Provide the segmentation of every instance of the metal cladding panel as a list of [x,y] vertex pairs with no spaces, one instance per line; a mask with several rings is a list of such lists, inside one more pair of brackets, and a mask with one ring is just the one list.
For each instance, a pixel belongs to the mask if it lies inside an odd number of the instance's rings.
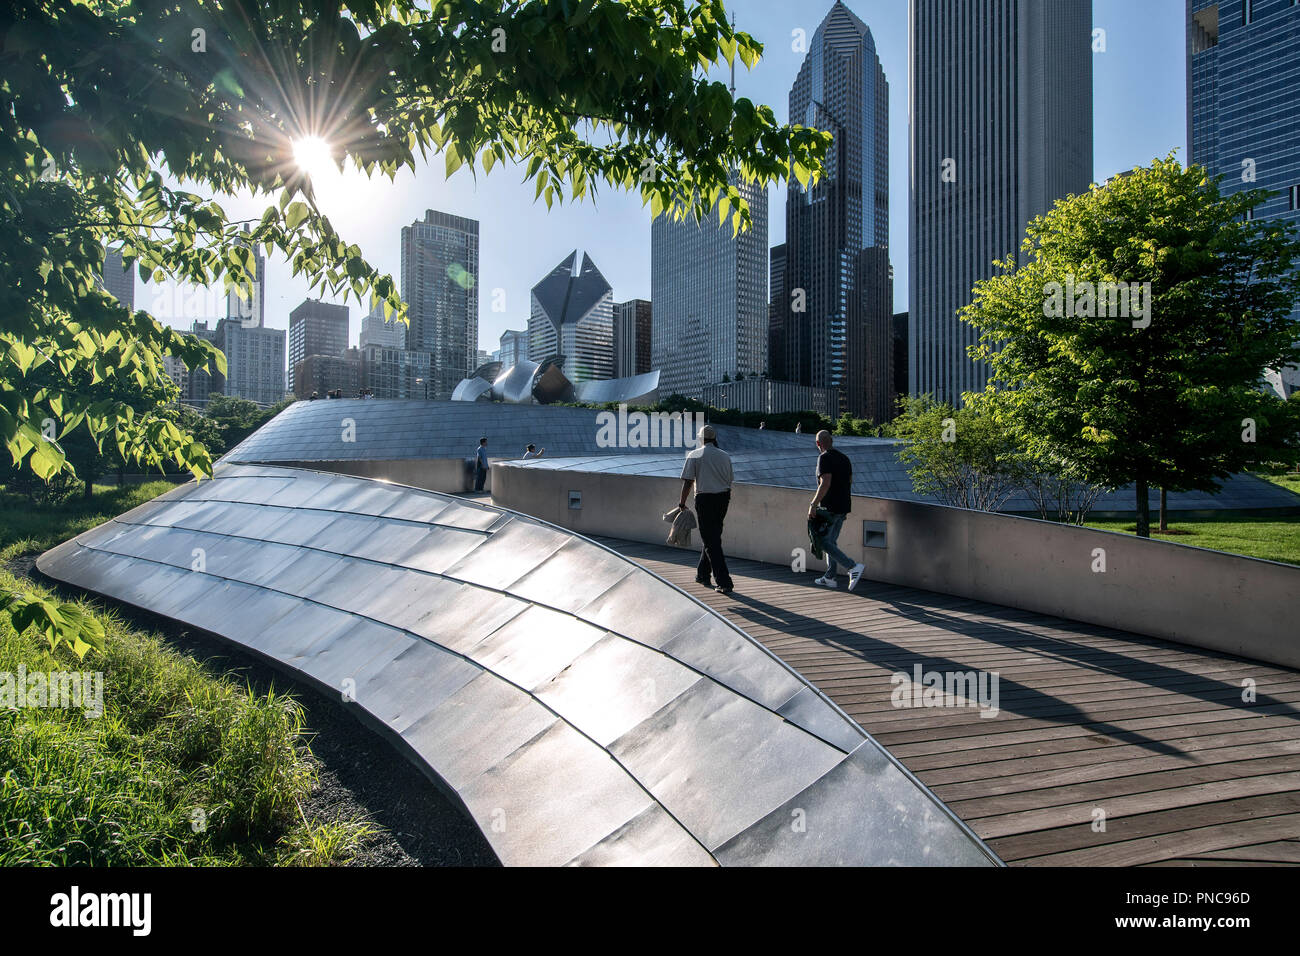
[[313,597],[320,592],[320,583],[348,566],[348,561],[340,556],[303,548],[297,554],[262,582],[263,586],[304,597]]
[[528,694],[491,673],[482,672],[474,680],[435,707],[403,732],[404,739],[433,766],[450,786],[459,790],[557,722],[557,717]]
[[247,642],[251,648],[294,667],[319,642],[332,639],[355,625],[357,620],[352,614],[305,600],[300,600],[300,605],[292,614],[292,625],[263,630],[261,634]]
[[778,713],[787,720],[817,736],[846,753],[851,752],[862,744],[867,737],[862,729],[834,710],[827,707],[825,702],[815,690],[805,687],[778,709]]
[[491,396],[499,401],[518,404],[525,404],[533,402],[532,393],[534,380],[540,367],[537,363],[522,359],[503,372],[491,386]]
[[[723,865],[816,865],[991,866],[999,862],[912,780],[878,750],[874,744],[868,741],[841,761],[838,766],[713,852]],[[792,827],[792,821],[802,818],[807,824],[801,828]]]
[[615,554],[591,547],[574,539],[569,542],[526,575],[511,586],[510,592],[523,599],[569,611],[577,611],[634,571],[633,566]]
[[577,657],[605,636],[605,632],[571,616],[533,604],[467,652],[478,664],[518,686],[530,691],[569,667]]
[[461,792],[462,798],[504,864],[508,865],[554,866],[563,864],[590,848],[652,805],[652,798],[614,762],[609,753],[560,721],[471,782]]
[[[902,859],[904,849],[859,840],[860,821],[848,809],[867,799],[851,790],[869,776],[873,800],[890,799],[891,825],[918,828],[938,857],[989,859],[984,849],[945,809],[876,750],[845,756],[866,734],[751,640],[701,604],[611,551],[536,520],[438,494],[340,475],[221,463],[212,482],[185,486],[44,554],[37,565],[48,574],[224,636],[342,694],[410,748],[429,774],[454,789],[505,863],[532,864],[713,864],[712,849],[723,844],[734,861]],[[804,794],[843,829],[797,850],[765,829],[783,803]]]
[[[458,502],[446,502],[436,515],[428,519],[428,523],[466,530],[486,531],[499,518],[500,513],[494,509],[479,507]],[[385,516],[394,517],[390,513]]]
[[693,602],[683,602],[676,597],[680,592],[665,582],[647,574],[626,576],[581,609],[580,614],[585,619],[653,647],[662,647],[676,634],[693,625],[711,621],[742,641],[744,637],[710,611]]
[[701,679],[697,673],[665,655],[613,635],[607,635],[549,680],[535,686],[535,692],[542,701],[579,730],[606,746],[658,711]]
[[396,554],[398,563],[408,567],[432,573],[439,574],[483,543],[484,535],[478,532],[446,527],[422,528],[419,537],[404,551],[397,547],[389,554]]
[[715,860],[694,837],[656,803],[639,815],[569,862],[569,866],[702,866],[715,866]]
[[417,619],[403,625],[413,632],[459,653],[467,653],[477,644],[500,627],[529,607],[528,603],[508,596],[461,584],[447,599],[436,603],[430,602],[421,608]]
[[301,670],[327,686],[354,693],[356,689],[373,672],[385,666],[417,640],[399,630],[360,618],[356,626],[342,631],[335,637],[314,647],[314,652],[304,660]]
[[635,404],[652,404],[657,394],[660,375],[659,369],[646,373],[622,378],[582,382],[574,387],[578,401],[594,404],[620,403]]
[[429,643],[418,641],[412,643],[389,663],[375,672],[356,689],[355,700],[373,715],[400,734],[442,702],[482,673],[482,669]]
[[571,540],[571,536],[561,531],[522,520],[511,520],[494,532],[477,547],[444,571],[450,576],[485,587],[508,590],[509,586],[533,570]]
[[667,810],[711,850],[766,815],[835,766],[844,755],[762,707],[737,696],[713,681],[701,681],[673,701],[668,707],[619,738],[608,750],[631,771]]
[[452,392],[451,401],[458,401],[471,402],[490,398],[493,387],[492,383],[481,377],[472,377],[461,380]]
[[764,649],[717,617],[699,618],[660,645],[664,652],[774,711],[808,686],[767,653]]
[[353,539],[344,550],[353,556],[378,562],[391,560],[393,555],[408,553],[429,539],[433,532],[425,525],[392,521],[379,521],[363,535]]
[[[167,568],[157,565],[148,566],[145,562],[139,562],[143,576],[159,576],[172,578],[171,585],[161,590],[145,604],[141,605],[156,613],[181,620],[188,620],[183,614],[205,596],[223,584],[205,574]],[[86,584],[94,590],[117,596],[113,589]],[[202,627],[193,621],[188,622]]]
[[412,495],[408,495],[395,501],[381,513],[385,517],[432,524],[439,513],[452,509],[452,504],[444,499]]

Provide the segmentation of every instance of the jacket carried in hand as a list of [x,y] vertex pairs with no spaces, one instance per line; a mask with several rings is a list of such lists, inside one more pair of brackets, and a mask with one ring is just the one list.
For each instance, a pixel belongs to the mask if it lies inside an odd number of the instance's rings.
[[816,559],[824,560],[824,538],[830,527],[832,519],[831,513],[825,507],[819,507],[814,516],[808,519],[807,526],[811,552]]
[[666,540],[667,544],[676,546],[689,547],[691,543],[691,530],[698,526],[693,514],[688,508],[678,507],[663,515],[663,521],[671,523],[672,527]]

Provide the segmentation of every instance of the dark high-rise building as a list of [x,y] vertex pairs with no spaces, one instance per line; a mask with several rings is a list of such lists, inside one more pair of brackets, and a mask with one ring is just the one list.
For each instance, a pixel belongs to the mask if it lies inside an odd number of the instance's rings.
[[774,379],[784,380],[786,376],[781,345],[784,326],[784,316],[789,304],[785,281],[786,267],[786,245],[783,243],[771,248],[769,258],[769,342],[767,367],[763,373]]
[[295,378],[295,366],[311,356],[340,357],[347,350],[349,333],[349,308],[345,305],[336,305],[309,298],[291,311],[289,317],[288,352],[289,390],[297,394]]
[[563,356],[562,372],[573,383],[614,377],[612,288],[587,253],[582,254],[581,269],[576,271],[579,251],[575,250],[531,289],[531,312],[528,324],[528,358],[537,363],[556,356]]
[[654,219],[651,229],[651,299],[653,307],[651,366],[660,370],[660,395],[692,394],[701,387],[723,380],[761,374],[767,365],[767,328],[768,206],[766,189],[733,174],[731,180],[750,207],[751,228],[734,236],[730,218],[720,225],[714,209],[698,224],[692,216],[676,222],[667,214]]
[[795,178],[789,182],[786,209],[785,293],[775,315],[773,373],[796,383],[840,391],[846,412],[878,421],[889,410],[882,403],[891,374],[890,323],[893,309],[888,297],[888,86],[868,26],[838,1],[816,31],[789,96],[790,121],[830,131],[835,139],[826,156],[823,179],[807,190]]
[[104,289],[128,309],[134,310],[134,280],[135,276],[134,269],[125,268],[121,254],[113,250],[107,250],[105,257],[102,279]]
[[[1256,219],[1279,219],[1300,225],[1300,88],[1300,4],[1292,0],[1187,0],[1187,118],[1190,161],[1205,166],[1211,175],[1223,175],[1220,187],[1224,195],[1256,188],[1270,189],[1275,195],[1253,210]],[[1300,385],[1300,370],[1292,366],[1278,375],[1270,371],[1267,376],[1270,385],[1285,397]]]
[[1018,252],[1027,223],[1067,195],[1088,190],[1092,174],[1092,103],[1091,0],[911,0],[909,7],[910,151],[909,388],[912,394],[930,393],[956,403],[962,392],[983,390],[989,371],[969,358],[966,348],[978,340],[977,330],[957,317],[971,299],[973,284],[994,274],[993,262]]
[[[895,403],[901,398],[909,394],[908,353],[909,327],[909,317],[907,312],[895,313],[893,318],[894,364],[894,381]],[[897,411],[897,403],[894,410]]]
[[614,339],[615,361],[614,377],[621,378],[651,371],[652,327],[652,309],[650,300],[634,299],[614,304]]
[[426,385],[431,399],[449,400],[456,385],[473,371],[478,344],[479,221],[428,209],[424,219],[402,228],[402,294],[408,305],[409,326],[405,350],[430,354]]
[[299,399],[310,399],[313,394],[323,399],[332,391],[339,390],[344,398],[358,398],[362,380],[361,356],[357,348],[344,349],[339,355],[311,354],[297,362],[291,369],[295,382],[294,396]]

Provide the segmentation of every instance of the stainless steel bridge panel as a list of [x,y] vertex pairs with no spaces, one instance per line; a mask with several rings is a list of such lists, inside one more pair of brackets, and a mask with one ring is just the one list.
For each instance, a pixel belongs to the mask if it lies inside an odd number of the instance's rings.
[[[185,486],[46,552],[37,565],[49,575],[223,636],[347,701],[459,801],[506,864],[686,864],[798,862],[997,862],[976,838],[813,687],[710,609],[609,549],[534,519],[452,497],[350,477],[268,466],[222,463],[214,480]],[[791,801],[820,815],[812,839],[793,845],[781,832]]]

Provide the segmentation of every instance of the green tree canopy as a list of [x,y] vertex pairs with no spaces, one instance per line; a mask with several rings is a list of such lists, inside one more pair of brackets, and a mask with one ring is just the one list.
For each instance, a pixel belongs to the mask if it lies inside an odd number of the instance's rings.
[[1263,372],[1300,360],[1300,326],[1291,312],[1300,296],[1300,245],[1294,227],[1281,221],[1249,220],[1248,213],[1268,195],[1262,189],[1221,194],[1220,183],[1199,166],[1184,168],[1171,156],[1062,201],[1029,225],[1018,262],[1013,256],[997,264],[1003,272],[977,284],[974,300],[961,316],[980,330],[980,341],[969,353],[991,364],[990,387],[1005,392],[991,407],[1002,426],[1034,459],[1060,462],[1074,479],[1110,488],[1136,483],[1139,535],[1149,534],[1148,488],[1215,490],[1228,475],[1260,461],[1296,461],[1300,407],[1260,388]]
[[905,396],[900,401],[900,414],[888,424],[889,436],[904,440],[896,455],[907,468],[916,492],[934,496],[947,505],[975,510],[996,511],[1022,484],[1026,478],[1025,457],[996,421],[983,395],[973,396],[959,410],[927,393],[919,396]]
[[[128,403],[87,393],[78,383],[114,380],[145,391],[163,375],[162,355],[178,356],[192,369],[225,363],[211,345],[163,326],[143,311],[130,312],[97,286],[106,244],[118,246],[143,279],[248,288],[253,279],[253,245],[284,256],[317,293],[377,296],[400,315],[404,307],[392,278],[379,274],[316,210],[309,180],[294,163],[294,142],[313,135],[328,143],[334,160],[390,177],[439,151],[445,173],[515,162],[545,202],[585,196],[600,184],[638,190],[654,214],[731,216],[734,229],[748,226],[750,210],[729,177],[735,170],[763,185],[790,175],[804,182],[819,172],[831,134],[777,123],[772,109],[737,97],[705,74],[710,65],[756,62],[762,46],[729,24],[722,0],[495,0],[344,0],[13,0],[0,11],[0,433],[14,462],[46,477],[69,467],[58,439],[79,428],[144,465],[177,460],[201,476],[212,468],[207,449],[154,410],[137,415]],[[244,236],[212,196],[244,191],[267,196],[269,206]],[[54,441],[43,435],[39,424],[48,413],[59,424]]]

